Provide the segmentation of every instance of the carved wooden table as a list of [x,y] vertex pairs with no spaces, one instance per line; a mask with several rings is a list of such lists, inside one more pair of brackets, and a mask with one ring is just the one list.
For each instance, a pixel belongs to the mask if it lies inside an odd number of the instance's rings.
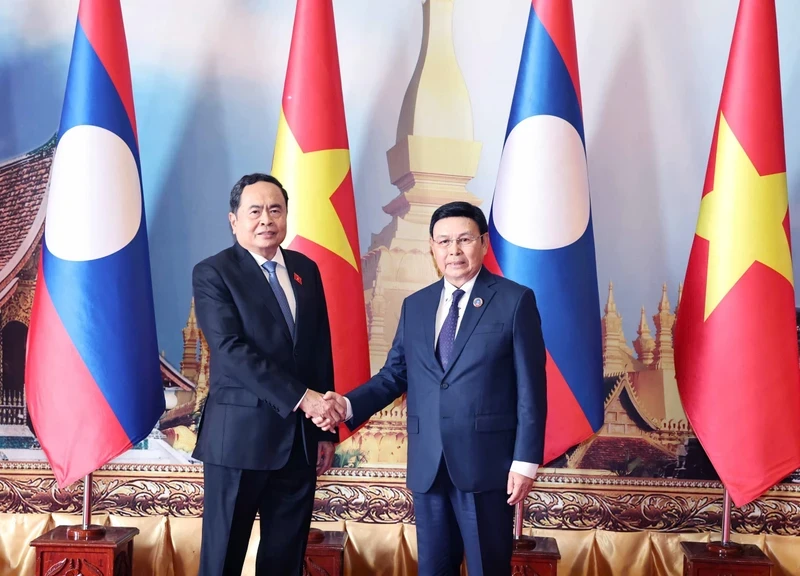
[[681,546],[684,552],[684,576],[770,576],[773,563],[757,546],[748,544],[742,546],[741,554],[734,556],[722,556],[709,550],[704,542],[681,542]]
[[549,537],[538,537],[522,536],[519,542],[515,541],[515,547],[512,558],[512,575],[517,576],[557,576],[557,565],[560,558],[560,554],[556,540]]
[[341,576],[344,572],[344,552],[348,537],[347,533],[342,531],[322,531],[322,540],[310,536],[307,546],[303,576]]
[[60,526],[37,538],[29,544],[35,548],[35,576],[63,576],[75,574],[86,576],[132,576],[133,539],[139,532],[138,528],[115,527],[106,527],[103,538],[92,540],[74,540],[67,537],[67,526]]

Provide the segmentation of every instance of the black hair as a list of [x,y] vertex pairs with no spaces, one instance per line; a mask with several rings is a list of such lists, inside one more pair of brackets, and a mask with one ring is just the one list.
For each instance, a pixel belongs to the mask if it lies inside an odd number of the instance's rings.
[[432,238],[435,223],[445,218],[456,217],[463,217],[471,219],[478,225],[479,233],[481,236],[488,232],[488,225],[484,213],[479,207],[467,202],[458,201],[445,204],[436,209],[431,218],[429,233]]
[[265,182],[273,184],[279,188],[282,193],[288,209],[288,194],[278,179],[270,175],[262,173],[254,173],[243,176],[239,179],[231,190],[230,197],[230,209],[231,213],[236,214],[240,205],[242,192],[245,187],[260,182]]

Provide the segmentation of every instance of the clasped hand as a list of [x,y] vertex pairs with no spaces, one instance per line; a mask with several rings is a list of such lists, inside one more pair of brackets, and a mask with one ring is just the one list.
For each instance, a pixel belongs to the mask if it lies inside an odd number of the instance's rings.
[[312,419],[312,422],[324,431],[329,431],[334,429],[340,422],[344,421],[347,415],[347,404],[344,397],[334,392],[326,392],[324,396],[318,392],[309,389],[300,405],[307,418]]

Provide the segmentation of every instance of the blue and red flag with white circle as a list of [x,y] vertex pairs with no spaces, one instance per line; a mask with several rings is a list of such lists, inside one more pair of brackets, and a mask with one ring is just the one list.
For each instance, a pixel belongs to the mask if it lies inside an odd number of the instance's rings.
[[65,486],[104,465],[146,437],[166,407],[160,374],[138,143],[127,48],[119,0],[81,0],[79,10],[57,144],[51,170],[45,228],[30,327],[26,368],[26,398],[35,432],[60,486]]
[[553,460],[597,431],[603,424],[603,374],[600,311],[583,120],[572,7],[571,0],[532,0],[517,80],[492,205],[489,224],[490,250],[486,262],[490,270],[531,288],[537,297],[547,351],[548,414],[545,443],[545,462]]

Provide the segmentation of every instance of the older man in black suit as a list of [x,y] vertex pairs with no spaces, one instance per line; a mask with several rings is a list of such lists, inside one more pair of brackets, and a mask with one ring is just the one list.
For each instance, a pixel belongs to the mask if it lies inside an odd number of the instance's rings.
[[257,574],[301,575],[313,504],[316,475],[324,473],[332,464],[335,434],[321,431],[302,415],[337,418],[336,405],[323,399],[323,394],[333,389],[333,369],[329,322],[320,273],[315,263],[300,253],[279,248],[286,235],[288,195],[278,180],[266,174],[251,174],[240,179],[231,191],[229,220],[236,242],[230,247],[196,265],[192,274],[197,319],[210,348],[210,383],[194,456],[204,462],[205,496],[200,571],[201,576],[240,575],[256,512],[260,515],[260,541],[257,557]]

